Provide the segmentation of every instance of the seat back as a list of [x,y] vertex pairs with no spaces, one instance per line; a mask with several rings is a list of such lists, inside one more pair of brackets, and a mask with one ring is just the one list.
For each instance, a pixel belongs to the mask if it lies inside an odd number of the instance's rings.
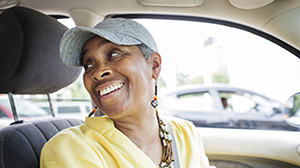
[[57,133],[63,129],[82,124],[83,122],[77,119],[65,119],[53,118],[49,120],[46,120],[29,122],[21,124],[13,125],[6,127],[0,130],[0,168],[38,168],[41,150],[44,144],[52,137]]
[[[75,81],[81,72],[82,68],[69,67],[63,64],[59,57],[59,44],[60,40],[67,28],[61,24],[55,19],[51,17],[30,9],[21,7],[16,7],[3,11],[0,15],[0,94],[45,94],[54,92],[70,84]],[[73,126],[78,125],[84,122],[78,119],[64,119],[50,118],[46,120],[26,122],[8,126],[0,129],[0,168],[32,168],[39,167],[39,163],[40,153],[43,146],[49,139],[61,130]]]

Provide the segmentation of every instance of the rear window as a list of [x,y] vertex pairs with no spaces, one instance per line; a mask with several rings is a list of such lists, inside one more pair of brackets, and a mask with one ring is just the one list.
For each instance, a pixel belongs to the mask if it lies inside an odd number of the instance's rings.
[[[44,110],[38,106],[27,100],[23,99],[14,99],[15,104],[17,113],[20,118],[26,118],[35,117],[48,116],[48,113]],[[11,107],[10,103],[8,99],[0,99],[0,103],[3,109],[10,113],[12,113]]]
[[78,107],[72,106],[74,107],[58,107],[58,113],[61,114],[76,113],[80,113],[80,108]]

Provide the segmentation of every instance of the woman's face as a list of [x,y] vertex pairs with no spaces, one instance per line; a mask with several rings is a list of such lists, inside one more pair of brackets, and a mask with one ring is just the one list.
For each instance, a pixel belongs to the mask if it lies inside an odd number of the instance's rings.
[[85,71],[83,78],[85,87],[91,96],[93,101],[102,112],[112,118],[119,118],[125,115],[129,115],[135,112],[144,110],[143,108],[150,106],[150,103],[153,98],[153,73],[154,69],[151,59],[146,60],[137,46],[122,46],[114,44],[100,37],[96,36],[88,40],[85,44],[82,51],[83,55],[83,59],[82,60]]

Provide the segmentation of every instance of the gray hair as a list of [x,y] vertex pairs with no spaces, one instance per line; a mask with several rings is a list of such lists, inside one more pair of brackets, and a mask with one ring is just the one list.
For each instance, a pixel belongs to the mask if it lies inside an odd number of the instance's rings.
[[141,44],[136,46],[140,47],[139,48],[141,52],[146,59],[146,60],[150,60],[149,59],[151,56],[152,55],[156,52],[144,44]]

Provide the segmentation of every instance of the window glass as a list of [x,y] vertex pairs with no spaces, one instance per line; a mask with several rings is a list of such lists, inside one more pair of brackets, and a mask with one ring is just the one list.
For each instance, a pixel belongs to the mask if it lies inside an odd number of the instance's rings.
[[276,105],[275,101],[274,104],[272,101],[260,96],[244,92],[243,93],[227,92],[219,92],[224,108],[224,109],[237,113],[262,113],[260,114],[268,113],[272,113],[273,109],[272,104]]
[[174,106],[170,106],[171,108],[173,107],[175,111],[176,110],[180,110],[199,111],[211,111],[214,109],[213,100],[211,96],[208,92],[199,92],[197,93],[191,93],[180,95],[177,96],[176,102],[174,102]]
[[[23,99],[14,99],[15,104],[17,113],[20,118],[22,119],[22,117],[27,119],[29,117],[35,117],[48,116],[48,113],[44,110],[31,102],[27,100]],[[11,113],[12,113],[10,104],[8,99],[0,99],[0,103],[4,109]]]
[[89,112],[92,110],[90,106],[85,106],[86,111]]
[[277,45],[267,40],[252,33],[230,27],[215,24],[189,21],[181,21],[141,19],[136,20],[147,27],[153,35],[159,48],[159,52],[163,62],[162,71],[160,75],[160,91],[169,90],[182,85],[193,84],[200,84],[210,85],[216,83],[223,83],[255,91],[262,94],[267,95],[282,102],[284,102],[293,94],[299,91],[300,79],[298,73],[300,69],[300,60],[294,55]]
[[[243,123],[251,123],[249,127],[245,126],[241,128],[292,130],[287,124],[282,113],[282,107],[285,102],[290,96],[299,91],[300,81],[300,77],[298,73],[300,70],[300,60],[291,53],[274,43],[256,35],[239,29],[215,24],[190,21],[145,19],[135,19],[139,22],[146,26],[152,34],[157,43],[162,60],[162,69],[159,80],[159,97],[160,104],[158,107],[161,112],[167,111],[169,115],[179,116],[186,119],[193,120],[194,118],[205,120],[209,117],[216,121],[226,123],[219,127],[239,127],[240,124],[231,122],[243,121]],[[210,98],[205,97],[205,94],[197,94],[199,93],[187,94],[181,90],[179,94],[175,90],[182,86],[187,88],[195,85],[199,85],[199,87],[208,87]],[[223,88],[228,103],[225,110],[221,95],[218,91],[218,86]],[[231,87],[246,89],[252,91],[249,93],[242,93],[226,89]],[[163,97],[169,93],[180,95],[174,101],[174,97]],[[217,124],[209,122],[207,126],[213,125]],[[199,117],[190,117],[196,113]],[[261,127],[255,127],[252,125],[264,125]],[[176,110],[182,111],[180,116]],[[263,123],[272,123],[268,125]],[[168,104],[167,108],[164,104]],[[261,118],[257,117],[261,114]],[[198,123],[195,119],[194,123]]]
[[40,107],[47,112],[49,114],[51,114],[51,110],[50,107]]
[[68,18],[60,18],[62,19],[57,19],[59,22],[63,24],[70,29],[71,28],[76,26],[73,20],[74,19]]
[[69,106],[71,107],[58,107],[58,112],[59,114],[72,113],[80,113],[80,108],[79,107],[71,106],[73,107]]
[[0,118],[7,118],[7,116],[4,112],[4,110],[3,112],[0,108]]

